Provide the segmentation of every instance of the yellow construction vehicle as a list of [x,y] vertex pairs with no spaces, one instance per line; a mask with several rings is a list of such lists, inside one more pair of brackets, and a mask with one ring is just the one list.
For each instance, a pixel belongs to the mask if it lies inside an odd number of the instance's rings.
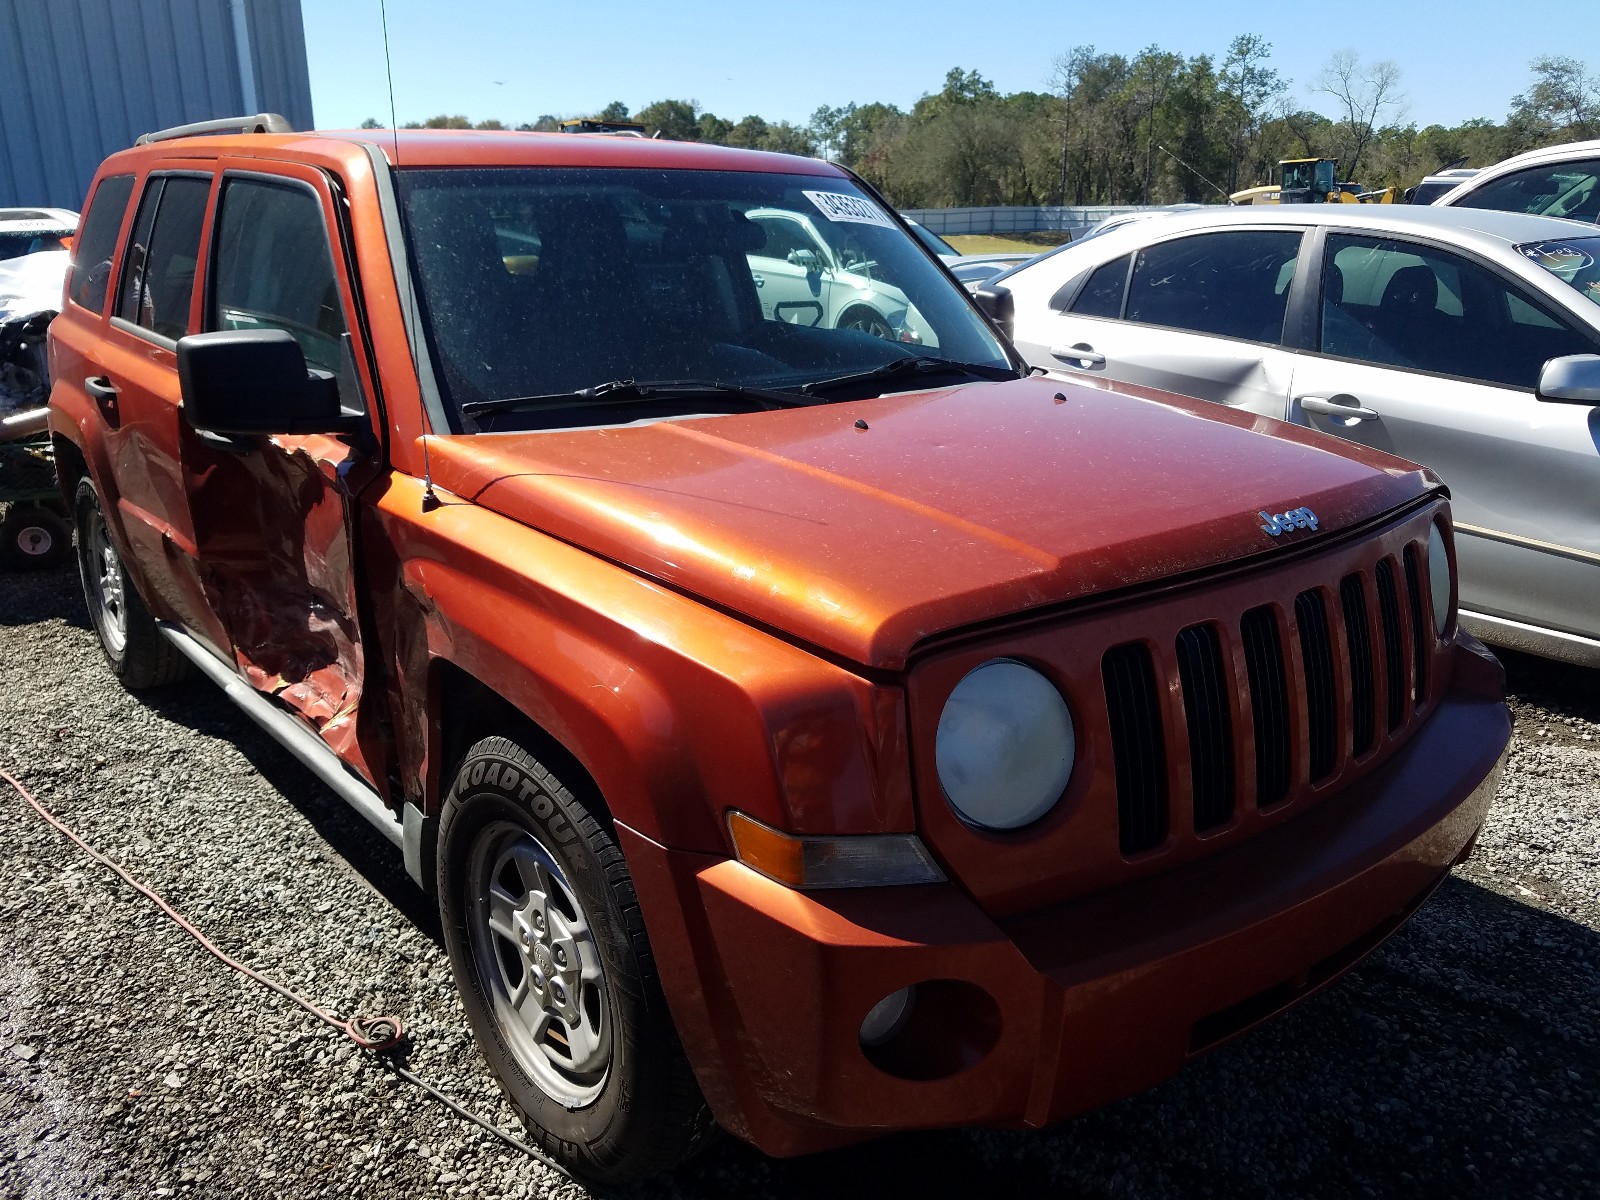
[[1330,158],[1281,159],[1279,163],[1280,177],[1278,185],[1263,185],[1230,194],[1230,201],[1235,204],[1348,203],[1395,203],[1397,188],[1388,188],[1370,191],[1353,182],[1336,180],[1338,160]]

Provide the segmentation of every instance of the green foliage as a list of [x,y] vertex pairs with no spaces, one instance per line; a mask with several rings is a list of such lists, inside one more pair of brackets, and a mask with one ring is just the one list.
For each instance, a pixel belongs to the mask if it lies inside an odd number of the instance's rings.
[[[937,91],[923,95],[908,111],[881,102],[820,106],[804,127],[749,114],[736,122],[703,110],[695,100],[661,99],[632,114],[650,136],[828,158],[856,170],[901,207],[1218,202],[1223,193],[1277,180],[1280,158],[1327,156],[1341,160],[1339,176],[1372,188],[1406,186],[1455,161],[1481,167],[1536,146],[1600,136],[1600,79],[1573,57],[1545,56],[1530,62],[1532,84],[1513,100],[1504,124],[1480,117],[1452,128],[1407,124],[1400,68],[1392,62],[1363,62],[1353,50],[1336,51],[1303,92],[1322,97],[1331,115],[1292,105],[1290,81],[1271,66],[1271,44],[1255,33],[1232,38],[1219,61],[1205,54],[1185,58],[1150,44],[1132,58],[1077,45],[1055,59],[1050,91],[1003,94],[976,70],[951,68]],[[405,127],[507,129],[500,121],[440,115]],[[602,120],[630,120],[628,105],[615,100],[595,115]],[[547,113],[517,130],[555,131],[559,118]]]

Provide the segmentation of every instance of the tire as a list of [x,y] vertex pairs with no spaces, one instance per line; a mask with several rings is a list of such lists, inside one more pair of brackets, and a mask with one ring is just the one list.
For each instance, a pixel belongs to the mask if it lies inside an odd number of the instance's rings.
[[494,736],[472,746],[456,773],[440,822],[437,859],[441,924],[454,976],[477,1042],[506,1095],[541,1148],[575,1175],[593,1183],[622,1186],[669,1170],[695,1151],[713,1127],[668,1013],[629,872],[608,826],[535,758],[511,740]]
[[135,691],[166,685],[188,676],[193,667],[161,633],[126,572],[109,529],[97,491],[89,479],[80,481],[75,497],[76,539],[79,570],[90,619],[111,669],[124,686]]
[[64,561],[72,549],[72,527],[54,509],[38,504],[13,504],[0,524],[0,559],[14,569],[41,569],[54,566]]
[[837,323],[837,328],[854,330],[870,334],[883,340],[894,341],[895,335],[887,320],[875,310],[869,307],[858,305],[846,310],[840,317]]

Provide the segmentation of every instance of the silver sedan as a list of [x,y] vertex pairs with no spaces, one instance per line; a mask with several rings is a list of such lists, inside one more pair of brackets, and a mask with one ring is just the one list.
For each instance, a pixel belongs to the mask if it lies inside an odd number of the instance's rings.
[[1303,205],[1268,209],[1212,209],[1129,225],[1007,273],[980,293],[980,303],[1008,329],[1027,360],[1061,378],[1105,377],[1192,395],[1373,446],[1432,467],[1451,488],[1456,523],[1462,620],[1484,641],[1600,668],[1600,277],[1600,237],[1592,224],[1503,212],[1431,207]]

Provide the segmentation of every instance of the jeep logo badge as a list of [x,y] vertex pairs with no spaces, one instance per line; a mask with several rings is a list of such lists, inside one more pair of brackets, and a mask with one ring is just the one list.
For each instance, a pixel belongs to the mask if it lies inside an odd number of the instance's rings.
[[1317,516],[1308,508],[1301,507],[1276,514],[1260,511],[1258,515],[1263,523],[1260,527],[1265,533],[1275,537],[1292,530],[1308,528],[1316,531],[1319,527]]

